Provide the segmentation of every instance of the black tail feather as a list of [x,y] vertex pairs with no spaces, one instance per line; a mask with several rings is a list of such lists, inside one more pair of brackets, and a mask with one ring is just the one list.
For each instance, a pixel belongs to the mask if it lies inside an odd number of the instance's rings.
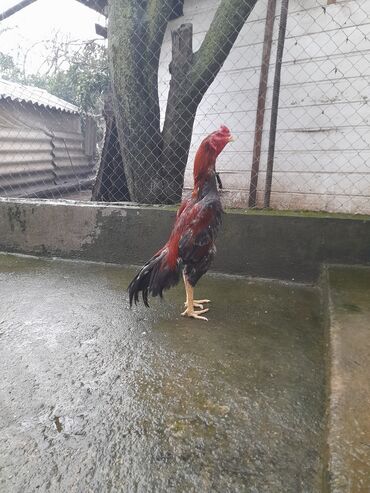
[[166,264],[167,254],[167,250],[164,250],[157,255],[151,258],[141,269],[131,282],[128,288],[130,307],[131,307],[134,301],[135,306],[139,300],[139,293],[142,292],[142,299],[146,307],[149,307],[148,297],[149,293],[152,297],[158,296],[162,297],[163,291],[177,284],[179,280],[180,269],[179,265],[176,265],[175,269],[170,269]]

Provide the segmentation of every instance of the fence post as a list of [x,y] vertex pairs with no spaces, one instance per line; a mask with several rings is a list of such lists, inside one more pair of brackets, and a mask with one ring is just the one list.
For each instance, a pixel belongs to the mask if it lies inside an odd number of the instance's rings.
[[276,7],[276,0],[269,0],[267,6],[262,58],[261,67],[258,98],[256,115],[255,132],[252,163],[249,196],[249,207],[255,207],[256,205],[258,178],[261,152],[261,148],[263,128],[267,88],[268,78],[274,24]]
[[275,147],[278,111],[279,103],[281,70],[283,55],[287,20],[289,0],[282,0],[279,30],[276,58],[275,72],[273,90],[273,94],[270,126],[266,178],[264,200],[264,208],[269,208],[270,206],[271,189]]

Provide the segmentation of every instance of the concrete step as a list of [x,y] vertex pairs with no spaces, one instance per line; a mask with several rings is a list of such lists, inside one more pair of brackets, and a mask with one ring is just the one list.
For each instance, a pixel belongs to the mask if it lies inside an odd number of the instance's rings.
[[370,321],[370,267],[331,266],[325,268],[323,276],[327,304],[329,347],[329,396],[328,419],[328,457],[327,478],[330,491],[334,493],[350,492],[355,493],[370,492]]

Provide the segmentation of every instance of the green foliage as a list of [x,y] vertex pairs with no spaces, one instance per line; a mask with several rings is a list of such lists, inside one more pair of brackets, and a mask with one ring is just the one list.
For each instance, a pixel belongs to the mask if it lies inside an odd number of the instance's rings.
[[109,83],[109,79],[107,55],[105,47],[92,42],[84,45],[83,49],[78,51],[73,55],[68,68],[63,71],[57,71],[54,75],[50,76],[48,83],[48,91],[78,106],[84,112],[89,112],[93,113],[101,110],[102,106],[102,95],[106,90]]
[[8,54],[0,52],[0,76],[7,80],[12,80],[16,81],[20,80],[21,76],[21,70],[17,66],[13,58]]
[[95,42],[84,43],[80,49],[74,51],[65,58],[62,63],[56,64],[57,68],[51,73],[24,75],[11,56],[0,52],[0,73],[2,78],[45,89],[51,93],[79,107],[82,113],[100,113],[103,105],[102,96],[106,89],[109,83],[108,65],[106,48]]

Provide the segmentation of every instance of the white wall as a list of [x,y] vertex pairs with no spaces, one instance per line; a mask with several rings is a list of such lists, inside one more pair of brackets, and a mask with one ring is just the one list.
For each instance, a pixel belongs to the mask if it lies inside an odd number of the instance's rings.
[[[327,0],[291,0],[290,3],[282,73],[282,80],[271,205],[276,208],[322,210],[337,212],[370,213],[370,132],[369,128],[370,34],[370,0],[343,0],[327,6]],[[241,207],[247,206],[258,88],[267,0],[260,0],[246,23],[222,69],[198,108],[190,156],[187,168],[185,186],[192,187],[192,164],[195,150],[201,139],[222,124],[226,124],[239,140],[226,148],[218,162],[218,169],[226,189],[223,194],[226,205]],[[220,0],[185,0],[184,16],[170,23],[170,30],[185,22],[192,22],[194,26],[194,51],[199,47]],[[258,192],[258,205],[262,206],[275,55],[279,16],[275,23],[273,48],[263,138],[263,147]],[[169,81],[168,65],[171,58],[171,42],[169,29],[163,49],[159,77],[160,96],[163,115],[167,96]]]

